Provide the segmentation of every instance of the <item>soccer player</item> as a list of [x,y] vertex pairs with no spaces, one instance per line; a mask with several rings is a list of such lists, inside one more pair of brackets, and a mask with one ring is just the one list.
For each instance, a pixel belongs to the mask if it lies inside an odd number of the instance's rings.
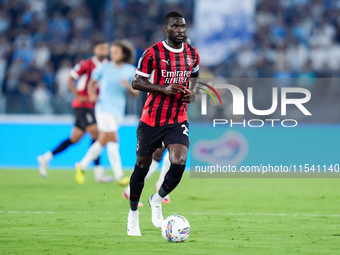
[[[133,89],[130,85],[135,73],[135,66],[127,63],[134,63],[135,59],[134,49],[132,45],[126,41],[115,41],[110,49],[110,56],[112,61],[106,64],[102,64],[93,71],[89,85],[89,97],[91,102],[97,101],[95,107],[95,113],[98,125],[99,135],[98,139],[90,148],[82,160],[76,164],[76,180],[78,184],[83,184],[85,180],[84,173],[90,162],[98,157],[107,144],[107,148],[109,161],[118,184],[126,186],[129,182],[129,178],[124,176],[120,157],[117,133],[119,125],[125,114],[126,102],[126,92],[130,93],[133,97],[138,97],[139,91]],[[99,82],[99,94],[97,99],[95,82]]]
[[[89,133],[92,139],[92,143],[98,138],[98,132],[95,115],[94,114],[94,103],[89,101],[87,89],[88,83],[90,79],[92,71],[100,64],[107,61],[106,57],[108,56],[109,46],[105,41],[97,41],[94,45],[93,52],[94,50],[94,56],[90,58],[80,61],[71,71],[68,83],[69,88],[74,95],[74,99],[72,105],[75,115],[75,121],[70,138],[68,138],[62,142],[52,151],[47,151],[45,154],[38,156],[39,170],[40,174],[43,178],[47,177],[47,172],[48,164],[55,155],[63,151],[70,146],[78,142],[84,135],[87,131]],[[104,183],[113,181],[113,177],[105,175],[103,167],[99,164],[99,157],[94,160],[95,168],[94,166],[95,179],[97,182]],[[77,79],[77,85],[74,84]]]
[[[151,177],[151,176],[157,169],[161,160],[166,149],[164,145],[161,146],[163,147],[156,149],[156,150],[153,154],[152,158],[152,162],[149,168],[149,170],[147,176],[145,177],[145,181]],[[164,157],[162,166],[159,177],[156,183],[155,184],[155,189],[157,192],[160,188],[166,174],[170,167],[170,165],[169,152],[167,151]],[[128,200],[129,200],[130,196],[130,185],[128,185],[124,190],[122,196]],[[171,202],[169,194],[163,198],[162,202],[166,204],[168,204]],[[189,45],[191,45],[191,40],[185,34],[184,38],[184,42]],[[139,201],[138,206],[139,207],[144,207],[143,203]]]
[[171,12],[166,15],[163,28],[166,34],[166,40],[157,43],[146,50],[140,59],[135,76],[132,83],[132,87],[139,90],[149,92],[137,130],[137,159],[134,171],[130,180],[130,209],[127,224],[127,235],[140,236],[138,204],[144,185],[144,180],[149,170],[153,152],[164,143],[169,152],[171,165],[158,192],[149,198],[149,202],[152,212],[152,222],[155,227],[160,228],[163,220],[161,201],[167,195],[179,184],[185,168],[189,144],[189,127],[187,115],[187,103],[192,103],[195,99],[194,89],[199,75],[199,55],[197,49],[183,42],[186,29],[185,18],[178,12]]

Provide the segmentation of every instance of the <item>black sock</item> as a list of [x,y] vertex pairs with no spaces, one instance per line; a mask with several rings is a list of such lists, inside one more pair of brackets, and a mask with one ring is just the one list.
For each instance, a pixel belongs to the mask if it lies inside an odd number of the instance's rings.
[[135,165],[135,169],[130,178],[130,207],[133,211],[137,210],[138,204],[144,185],[144,181],[149,169],[145,169]]
[[166,175],[165,175],[163,184],[162,184],[160,189],[158,193],[161,197],[164,197],[169,194],[172,190],[176,188],[176,187],[179,183],[182,177],[183,173],[185,169],[185,165],[179,165],[171,164],[170,168]]
[[138,205],[139,201],[130,201],[132,200],[129,201],[130,205],[130,209],[133,211],[137,211],[138,209]]
[[[100,156],[98,156],[98,158],[93,161],[95,166],[101,165],[100,164]],[[96,141],[97,140],[92,140],[91,145]]]
[[162,185],[158,191],[158,194],[163,198],[168,194],[169,194],[165,189],[164,191],[164,187],[163,189]]
[[73,144],[70,140],[71,139],[67,139],[61,143],[57,148],[52,151],[53,156],[54,155],[61,152],[67,148],[69,146]]

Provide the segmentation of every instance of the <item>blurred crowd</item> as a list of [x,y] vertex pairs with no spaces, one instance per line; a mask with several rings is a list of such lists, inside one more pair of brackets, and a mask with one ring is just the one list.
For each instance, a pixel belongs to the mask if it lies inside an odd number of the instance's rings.
[[225,77],[280,77],[289,78],[293,77],[297,78],[304,77],[338,77],[340,72],[340,2],[333,0],[282,0],[278,1],[262,0],[258,0],[256,6],[254,39],[241,47],[225,61],[225,63],[214,70],[214,75]]
[[[119,0],[0,0],[0,113],[30,113],[59,114],[72,112],[71,106],[72,96],[67,87],[67,78],[72,67],[80,60],[91,56],[93,43],[103,38],[109,42],[115,39],[128,38],[137,48],[137,54],[141,55],[142,51],[152,42],[156,40],[160,40],[165,36],[161,33],[162,21],[165,13],[174,8],[187,10],[184,14],[189,22],[192,18],[192,1],[162,0],[141,1]],[[131,102],[128,106],[128,113],[134,114],[137,108],[135,104],[143,104],[142,100],[138,100],[142,102]]]
[[[170,10],[179,10],[186,18],[189,35],[193,24],[194,0],[26,0],[0,0],[0,113],[27,113],[58,114],[71,113],[72,96],[67,87],[67,79],[72,66],[81,59],[91,56],[93,43],[97,40],[104,39],[108,41],[125,38],[131,41],[137,49],[137,58],[145,48],[164,38],[162,23],[164,15]],[[215,66],[202,67],[202,77],[272,77],[281,78],[306,77],[310,78],[323,77],[338,77],[340,69],[340,2],[333,0],[257,0],[256,7],[254,37],[252,41],[242,46],[222,63]],[[127,110],[128,114],[137,114],[143,103],[143,97],[137,101],[129,100]]]

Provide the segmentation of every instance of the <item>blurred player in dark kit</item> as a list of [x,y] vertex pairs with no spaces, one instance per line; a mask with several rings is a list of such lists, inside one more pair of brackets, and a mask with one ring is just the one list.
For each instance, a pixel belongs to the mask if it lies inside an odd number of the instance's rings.
[[[53,151],[48,151],[42,155],[38,156],[39,170],[41,176],[45,178],[47,175],[47,170],[50,160],[57,154],[63,151],[80,140],[87,131],[90,135],[93,142],[98,138],[98,132],[94,110],[94,103],[89,101],[87,86],[90,79],[92,71],[100,64],[108,61],[107,58],[109,51],[108,43],[104,41],[97,41],[94,45],[93,52],[94,50],[94,56],[90,58],[81,61],[71,70],[68,82],[69,89],[70,89],[74,96],[72,106],[74,110],[75,118],[75,122],[70,136],[71,137],[61,142]],[[104,183],[113,181],[113,177],[105,175],[103,167],[99,164],[99,158],[93,161],[95,165],[94,169],[95,177],[95,181]]]

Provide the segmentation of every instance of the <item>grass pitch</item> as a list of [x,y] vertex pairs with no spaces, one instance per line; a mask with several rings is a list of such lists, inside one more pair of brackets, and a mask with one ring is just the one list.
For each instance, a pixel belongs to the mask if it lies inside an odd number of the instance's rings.
[[165,217],[172,214],[181,214],[187,218],[191,225],[191,234],[185,243],[167,243],[162,237],[160,231],[152,226],[150,209],[147,204],[147,199],[154,191],[154,181],[158,178],[157,173],[146,183],[141,201],[146,205],[140,209],[140,224],[142,237],[129,237],[126,233],[126,221],[129,208],[128,201],[121,197],[123,189],[115,184],[98,184],[94,182],[93,172],[88,172],[85,184],[81,186],[74,183],[74,171],[64,171],[50,170],[47,179],[41,179],[37,170],[0,170],[0,254],[49,254],[53,255],[64,254],[170,254],[262,254],[340,254],[340,200],[339,189],[340,179],[192,179],[187,172],[178,188],[171,194],[172,204],[163,205],[163,213]]

